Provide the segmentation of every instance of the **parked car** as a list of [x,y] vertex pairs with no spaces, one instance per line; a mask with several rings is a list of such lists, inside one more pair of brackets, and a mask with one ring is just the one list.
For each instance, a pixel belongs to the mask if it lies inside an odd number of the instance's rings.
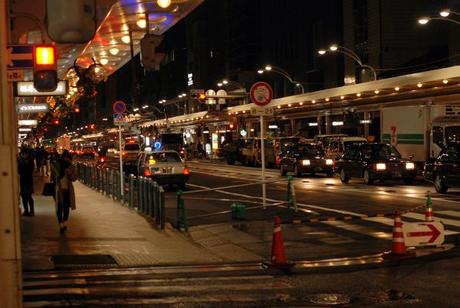
[[414,163],[408,160],[403,159],[395,147],[388,144],[378,143],[369,143],[349,147],[340,159],[335,162],[335,171],[340,174],[340,178],[343,183],[347,183],[352,178],[363,178],[365,183],[370,185],[376,180],[384,181],[385,180],[402,180],[407,184],[411,184],[415,180],[416,174],[416,167]]
[[172,150],[163,150],[148,153],[144,151],[140,153],[138,161],[138,174],[147,177],[151,178],[159,184],[162,185],[170,185],[174,184],[178,185],[181,189],[185,189],[187,181],[189,180],[190,172],[181,158],[179,152]]
[[321,149],[312,144],[301,144],[299,145],[295,145],[285,151],[280,162],[280,173],[283,177],[288,172],[293,172],[296,177],[300,176],[305,173],[313,175],[317,173],[324,173],[328,176],[333,176],[333,160],[324,158]]
[[452,143],[440,151],[438,157],[430,159],[426,162],[423,175],[424,174],[425,180],[432,181],[437,192],[445,194],[450,187],[460,187],[460,144],[456,143]]

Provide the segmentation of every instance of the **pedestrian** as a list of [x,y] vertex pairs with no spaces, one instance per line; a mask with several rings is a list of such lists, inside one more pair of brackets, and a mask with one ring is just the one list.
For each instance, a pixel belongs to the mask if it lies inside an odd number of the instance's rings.
[[43,153],[40,147],[38,145],[35,150],[35,158],[37,171],[41,174],[42,170],[43,158]]
[[64,150],[61,156],[57,165],[56,187],[56,199],[55,197],[57,218],[59,223],[61,235],[67,228],[66,223],[69,217],[70,209],[76,209],[75,196],[73,185],[72,183],[76,180],[76,172],[71,160],[72,160],[71,154],[66,150]]
[[18,162],[18,169],[20,180],[20,193],[23,204],[24,209],[23,216],[34,216],[34,201],[32,197],[33,192],[33,184],[34,162],[31,153],[30,149],[23,147],[20,152]]

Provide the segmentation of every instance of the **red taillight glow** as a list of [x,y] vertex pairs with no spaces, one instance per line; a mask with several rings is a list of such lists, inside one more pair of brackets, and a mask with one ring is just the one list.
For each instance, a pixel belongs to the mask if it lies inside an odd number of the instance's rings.
[[144,176],[148,177],[151,176],[151,172],[150,169],[145,169],[144,174]]
[[189,169],[188,168],[184,168],[183,170],[183,174],[185,175],[189,175],[190,173]]
[[122,153],[122,156],[126,156],[127,154],[126,150],[125,152],[124,150]]
[[101,163],[105,162],[105,158],[103,156],[101,159],[100,157],[100,162],[103,162]]

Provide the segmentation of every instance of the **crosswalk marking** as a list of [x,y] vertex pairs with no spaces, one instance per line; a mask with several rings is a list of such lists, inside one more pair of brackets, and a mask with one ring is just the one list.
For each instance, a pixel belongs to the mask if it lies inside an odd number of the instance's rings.
[[460,218],[460,212],[456,211],[449,210],[446,210],[442,211],[438,211],[434,212],[437,213],[441,215],[445,215],[449,216],[458,217]]
[[392,236],[392,234],[390,233],[378,231],[376,229],[369,227],[351,223],[350,222],[336,221],[326,221],[328,222],[323,222],[323,224],[327,224],[336,227],[349,231],[364,234],[375,238],[391,240]]

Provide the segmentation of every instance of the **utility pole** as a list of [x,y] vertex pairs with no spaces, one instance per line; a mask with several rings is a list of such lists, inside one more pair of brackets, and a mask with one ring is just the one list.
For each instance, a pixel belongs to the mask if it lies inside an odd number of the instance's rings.
[[12,95],[12,87],[7,80],[7,45],[10,37],[9,28],[9,20],[7,4],[7,0],[0,0],[0,119],[0,286],[0,307],[22,307],[22,279],[21,256],[19,212],[19,197],[17,163],[17,120],[15,108]]

